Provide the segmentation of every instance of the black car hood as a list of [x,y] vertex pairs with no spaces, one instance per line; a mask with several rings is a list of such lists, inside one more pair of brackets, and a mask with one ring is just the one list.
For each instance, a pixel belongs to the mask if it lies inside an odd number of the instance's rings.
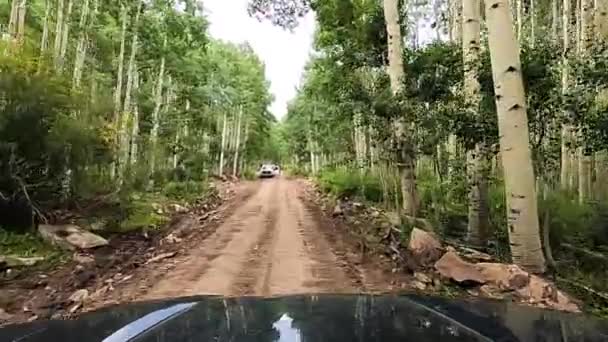
[[41,321],[23,325],[8,326],[0,330],[0,341],[60,341],[64,342],[105,341],[109,342],[126,341],[260,341],[343,342],[350,341],[415,342],[438,341],[608,341],[608,322],[581,315],[539,310],[504,302],[484,301],[458,301],[409,295],[402,296],[332,295],[310,295],[273,298],[227,298],[212,296],[183,298],[174,300],[136,303],[112,307],[81,315],[77,321]]

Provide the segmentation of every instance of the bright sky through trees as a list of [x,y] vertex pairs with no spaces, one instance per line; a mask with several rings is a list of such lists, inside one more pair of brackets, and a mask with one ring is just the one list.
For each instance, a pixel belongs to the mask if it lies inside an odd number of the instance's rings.
[[270,110],[277,118],[281,118],[286,112],[287,102],[295,96],[295,87],[300,83],[302,72],[312,50],[312,45],[314,30],[314,17],[312,13],[306,16],[292,33],[272,25],[270,22],[260,22],[256,19],[248,16],[247,11],[247,0],[207,0],[204,4],[207,17],[210,22],[210,34],[215,38],[221,39],[236,43],[248,41],[254,50],[266,64],[266,76],[271,82],[271,91],[275,98]]

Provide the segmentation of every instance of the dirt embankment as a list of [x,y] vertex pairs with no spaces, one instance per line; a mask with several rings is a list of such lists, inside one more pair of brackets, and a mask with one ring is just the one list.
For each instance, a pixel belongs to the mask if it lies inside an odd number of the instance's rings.
[[384,260],[364,260],[349,239],[315,203],[312,189],[304,181],[280,178],[256,182],[244,182],[235,187],[222,205],[214,209],[194,211],[175,220],[169,229],[162,234],[142,240],[140,236],[113,242],[112,248],[95,253],[93,263],[74,262],[47,273],[33,274],[28,278],[0,284],[0,299],[5,297],[5,303],[0,303],[12,317],[11,322],[47,318],[72,317],[78,313],[113,304],[152,299],[210,294],[231,296],[254,295],[269,296],[304,293],[337,293],[386,292],[401,288],[407,282],[392,273],[390,264]]

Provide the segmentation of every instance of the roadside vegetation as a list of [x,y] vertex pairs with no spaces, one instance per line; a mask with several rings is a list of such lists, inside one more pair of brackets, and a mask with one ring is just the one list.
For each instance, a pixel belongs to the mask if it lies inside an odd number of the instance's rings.
[[295,8],[298,14],[314,9],[318,25],[315,37],[316,52],[309,63],[298,93],[280,127],[287,143],[283,160],[292,174],[314,176],[322,190],[341,200],[362,201],[400,216],[404,230],[413,217],[425,218],[444,239],[449,239],[494,255],[501,260],[511,261],[529,271],[549,274],[557,283],[587,301],[593,311],[606,314],[608,295],[606,264],[608,240],[606,169],[607,139],[607,48],[606,1],[595,2],[549,1],[433,1],[407,4],[397,1],[256,1],[251,7],[259,11],[273,9],[275,23],[289,27],[297,24],[297,19],[280,9]]
[[0,3],[0,201],[0,256],[51,257],[63,253],[42,240],[36,229],[39,225],[74,225],[107,238],[115,233],[144,232],[162,228],[175,213],[183,212],[199,200],[215,195],[211,177],[250,174],[254,163],[269,150],[274,119],[267,109],[272,100],[262,64],[248,44],[234,45],[210,38],[201,5],[192,0],[125,1],[77,0],[14,0]]

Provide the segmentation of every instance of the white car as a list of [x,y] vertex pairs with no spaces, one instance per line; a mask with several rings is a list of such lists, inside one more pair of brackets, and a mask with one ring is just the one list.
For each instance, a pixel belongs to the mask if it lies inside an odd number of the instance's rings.
[[271,164],[263,164],[257,173],[258,178],[270,178],[281,175],[280,174],[280,169],[277,165]]

